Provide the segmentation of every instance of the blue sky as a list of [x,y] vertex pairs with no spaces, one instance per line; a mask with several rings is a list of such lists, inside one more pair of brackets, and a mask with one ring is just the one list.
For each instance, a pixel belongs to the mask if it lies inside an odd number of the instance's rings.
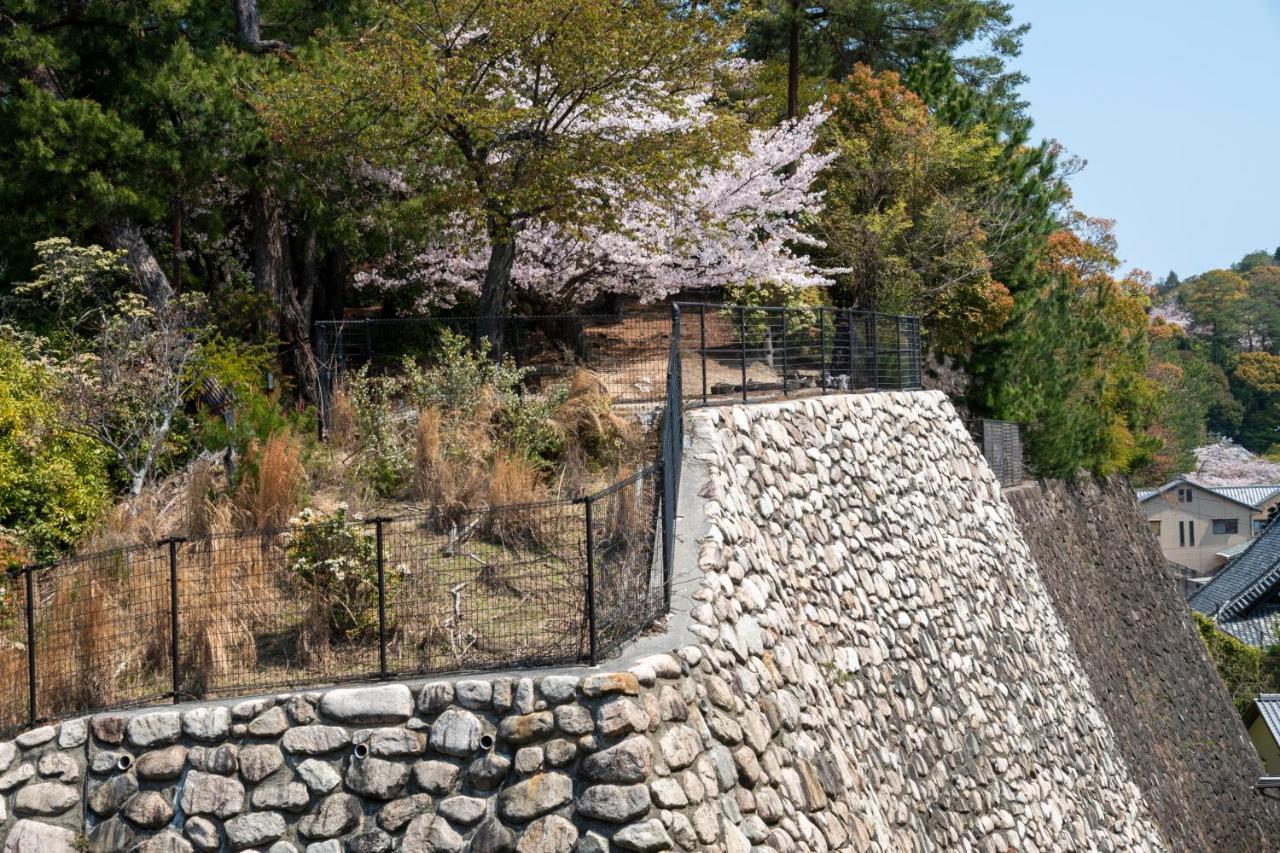
[[1013,0],[1016,20],[1032,24],[1017,65],[1031,78],[1024,91],[1039,136],[1056,138],[1089,164],[1072,182],[1076,206],[1088,214],[1116,220],[1121,255],[1126,267],[1139,266],[1161,278],[1172,268],[1181,276],[1228,265],[1250,250],[1280,246],[1280,30],[1280,0],[1223,0],[1217,3],[1140,0]]

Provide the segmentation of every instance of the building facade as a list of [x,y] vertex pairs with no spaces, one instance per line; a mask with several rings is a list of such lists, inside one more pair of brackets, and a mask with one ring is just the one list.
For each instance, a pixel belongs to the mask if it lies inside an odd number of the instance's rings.
[[1185,568],[1193,578],[1212,575],[1243,549],[1265,527],[1280,505],[1280,484],[1224,487],[1205,486],[1179,477],[1158,489],[1138,491],[1138,496],[1152,530],[1169,562]]

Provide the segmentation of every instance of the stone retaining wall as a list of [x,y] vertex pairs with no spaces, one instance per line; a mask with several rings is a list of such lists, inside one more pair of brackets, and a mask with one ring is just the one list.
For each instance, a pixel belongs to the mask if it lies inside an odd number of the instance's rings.
[[687,419],[696,439],[685,468],[706,473],[683,484],[702,496],[707,526],[696,553],[700,568],[688,638],[621,671],[350,688],[191,708],[103,715],[36,730],[0,747],[0,802],[5,851],[253,849],[263,851],[519,851],[1132,850],[1165,849],[1166,839],[1155,825],[999,489],[962,424],[941,394],[904,393],[837,397],[692,413]]
[[1160,829],[1176,850],[1273,851],[1280,849],[1280,803],[1258,795],[1251,787],[1264,770],[1216,670],[1206,656],[1188,610],[1128,483],[1119,477],[1101,481],[1082,476],[1077,482],[1030,484],[1007,493],[1046,587],[1060,614],[1124,756]]

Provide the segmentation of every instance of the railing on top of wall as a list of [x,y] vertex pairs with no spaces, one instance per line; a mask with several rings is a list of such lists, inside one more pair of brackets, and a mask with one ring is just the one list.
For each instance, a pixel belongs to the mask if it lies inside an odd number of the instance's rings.
[[652,465],[589,496],[530,505],[449,510],[434,508],[392,518],[349,519],[133,545],[10,570],[0,593],[0,672],[10,689],[0,695],[0,735],[51,718],[171,700],[241,695],[330,683],[551,664],[597,663],[666,613],[671,605],[676,517],[682,471],[685,405],[757,399],[802,391],[918,387],[920,361],[918,320],[833,309],[763,308],[674,304],[663,338],[659,456]]

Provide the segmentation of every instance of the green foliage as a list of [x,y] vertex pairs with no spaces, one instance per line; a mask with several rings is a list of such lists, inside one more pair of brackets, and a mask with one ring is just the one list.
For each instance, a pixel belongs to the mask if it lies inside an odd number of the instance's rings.
[[495,396],[498,405],[504,405],[517,398],[520,384],[530,370],[516,367],[509,355],[496,363],[489,355],[489,342],[483,339],[474,347],[467,338],[445,329],[433,351],[430,365],[423,369],[409,357],[402,364],[402,390],[409,400],[418,406],[435,405],[449,412],[469,414],[478,406],[492,403]]
[[1244,305],[1248,292],[1247,282],[1237,274],[1226,270],[1213,270],[1200,275],[1186,283],[1181,292],[1181,301],[1209,346],[1210,358],[1225,369],[1244,328]]
[[0,529],[8,529],[32,557],[48,558],[72,546],[88,526],[98,518],[111,499],[107,454],[97,442],[65,431],[56,395],[57,375],[40,360],[27,354],[36,349],[33,341],[9,327],[0,327]]
[[[315,410],[284,406],[280,386],[268,391],[267,375],[279,376],[279,367],[274,348],[271,344],[252,344],[217,334],[201,344],[199,354],[191,369],[193,373],[188,402],[203,411],[198,424],[198,442],[205,450],[219,451],[230,446],[240,459],[248,458],[250,448],[265,441],[273,434],[286,430],[304,436],[315,434]],[[199,401],[206,378],[214,381],[233,396],[231,425],[224,416],[207,411]]]
[[[361,529],[361,520],[358,516],[348,517],[344,507],[327,516],[310,509],[304,509],[297,518],[291,520],[288,547],[290,569],[323,603],[326,613],[329,636],[348,641],[363,640],[376,637],[378,628],[378,596],[375,542],[373,535]],[[405,570],[395,566],[386,566],[384,572],[386,598],[392,599],[403,580]]]
[[1192,612],[1202,642],[1230,694],[1238,712],[1243,713],[1258,694],[1280,692],[1280,645],[1274,643],[1264,650],[1247,644],[1219,630],[1211,618],[1197,612]]

